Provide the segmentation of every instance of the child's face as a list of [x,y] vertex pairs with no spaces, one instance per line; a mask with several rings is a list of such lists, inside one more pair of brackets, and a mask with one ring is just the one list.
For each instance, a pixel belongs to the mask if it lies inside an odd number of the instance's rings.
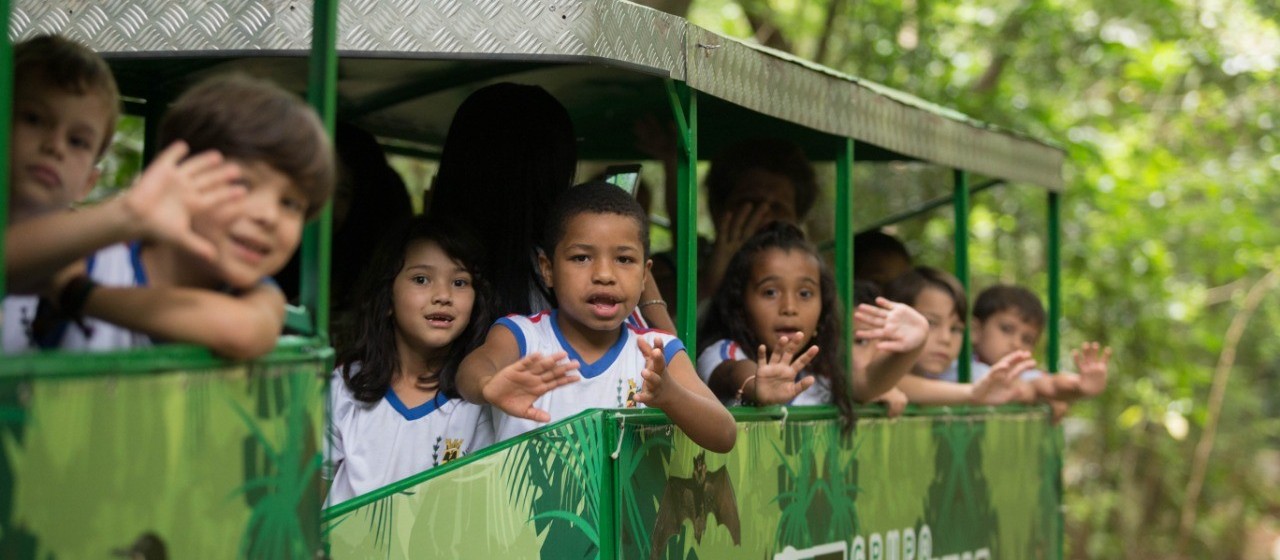
[[745,302],[748,324],[754,334],[771,349],[776,348],[781,337],[786,336],[794,341],[799,331],[801,347],[809,343],[814,336],[822,310],[820,283],[820,266],[818,260],[806,251],[771,248],[763,251],[754,259],[750,278],[746,287]]
[[993,314],[983,321],[975,321],[975,328],[970,332],[976,357],[983,363],[993,364],[1012,352],[1019,350],[1030,351],[1034,348],[1040,334],[1040,327],[1024,320],[1015,309],[1006,309]]
[[544,281],[555,293],[561,316],[587,330],[606,331],[618,329],[638,303],[651,262],[645,259],[641,226],[633,218],[617,214],[584,212],[572,217],[567,221],[562,239],[557,243],[552,256],[540,255],[540,263]]
[[393,281],[393,312],[398,346],[406,346],[424,355],[448,346],[457,339],[469,323],[475,297],[472,275],[461,264],[454,260],[434,241],[420,241],[409,244],[405,252],[404,265]]
[[915,368],[918,372],[928,375],[938,375],[946,371],[959,355],[963,341],[964,324],[954,311],[955,303],[949,294],[938,288],[928,287],[919,294],[912,306],[927,319],[929,324],[929,333],[924,350],[918,360]]
[[301,189],[285,175],[264,162],[233,161],[241,168],[241,182],[247,193],[239,200],[214,207],[194,217],[192,226],[195,232],[210,241],[217,250],[212,264],[219,279],[235,288],[244,289],[257,285],[264,277],[277,273],[289,259],[298,245],[304,220],[308,210],[308,200]]
[[85,196],[97,180],[99,173],[95,165],[107,129],[110,107],[99,93],[75,94],[47,85],[43,79],[32,79],[14,85],[10,178],[13,216],[27,217],[65,207]]

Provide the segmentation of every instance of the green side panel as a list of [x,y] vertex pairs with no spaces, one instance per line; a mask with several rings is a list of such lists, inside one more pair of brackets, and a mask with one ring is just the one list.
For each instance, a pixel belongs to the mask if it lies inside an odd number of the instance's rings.
[[[739,412],[737,447],[727,455],[705,452],[657,414],[602,411],[588,413],[337,506],[325,513],[332,558],[593,558],[612,547],[619,558],[653,559],[736,558],[887,560],[1029,558],[1054,558],[1060,544],[1054,527],[1062,496],[1057,471],[1062,450],[1043,409],[960,410],[897,419],[865,418],[845,435],[830,408],[790,411],[790,420],[771,420]],[[612,465],[613,475],[598,483],[607,465]],[[617,436],[621,445],[599,445]],[[613,533],[616,543],[599,541]]]
[[152,559],[161,547],[169,558],[313,558],[321,548],[319,527],[321,439],[323,432],[324,358],[255,366],[240,366],[197,371],[48,378],[40,376],[0,379],[2,405],[0,489],[0,558],[111,558],[114,552],[136,552]]
[[518,439],[331,508],[326,514],[327,537],[332,558],[427,558],[578,559],[599,557],[603,469],[613,449],[606,449],[600,412],[589,412]]
[[841,558],[866,560],[942,558],[1048,558],[1058,495],[1039,492],[1050,465],[1040,443],[1052,433],[1043,412],[1023,412],[978,417],[946,416],[862,420],[851,435],[842,435],[837,421],[740,423],[738,444],[728,456],[705,453],[681,434],[662,427],[641,427],[627,432],[622,455],[621,557],[628,558]]

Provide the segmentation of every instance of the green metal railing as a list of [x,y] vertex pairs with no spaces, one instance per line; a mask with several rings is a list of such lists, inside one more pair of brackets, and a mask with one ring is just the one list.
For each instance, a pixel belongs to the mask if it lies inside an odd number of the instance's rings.
[[845,357],[844,370],[853,372],[852,345],[854,338],[853,312],[854,306],[854,290],[853,265],[855,257],[853,242],[853,233],[854,197],[852,175],[854,160],[855,141],[847,138],[842,141],[836,156],[836,185],[835,224],[836,246],[835,258],[837,291],[842,307],[842,321],[843,329],[841,341]]
[[[972,298],[970,285],[968,238],[969,202],[968,174],[960,170],[954,170],[954,215],[955,275],[959,280],[967,297]],[[958,381],[967,384],[971,378],[971,367],[970,322],[968,316],[959,318],[964,322],[963,340],[958,361]],[[970,307],[965,305],[966,310]]]
[[[334,138],[336,106],[337,58],[336,50],[337,32],[337,0],[314,0],[312,45],[309,62],[308,83],[308,99],[320,116],[329,138]],[[327,202],[315,221],[306,226],[302,243],[301,303],[311,314],[314,335],[320,340],[329,340],[329,273],[331,262],[332,204]]]
[[[0,0],[0,29],[4,35],[0,40],[0,170],[3,170],[3,177],[0,177],[0,241],[4,240],[3,232],[7,229],[9,206],[9,179],[11,131],[13,76],[14,72],[12,46],[9,36],[10,10],[10,0]],[[0,300],[6,295],[7,266],[0,266]],[[5,243],[0,242],[0,265],[6,263]],[[3,326],[0,324],[0,340],[3,336]]]
[[698,268],[697,239],[697,93],[685,83],[667,80],[667,90],[677,130],[677,222],[675,231],[678,293],[676,324],[678,335],[688,348],[697,348],[696,341],[698,286],[697,272]]

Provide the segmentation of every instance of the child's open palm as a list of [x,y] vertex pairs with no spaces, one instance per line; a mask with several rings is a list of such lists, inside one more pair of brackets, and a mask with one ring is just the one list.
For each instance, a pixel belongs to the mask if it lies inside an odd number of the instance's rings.
[[810,375],[797,381],[797,377],[818,353],[819,348],[815,345],[799,356],[794,355],[799,346],[800,337],[789,337],[783,336],[777,349],[770,357],[765,345],[761,344],[757,353],[757,365],[754,396],[755,401],[760,404],[786,404],[811,386],[816,380]]
[[191,230],[192,218],[213,207],[230,202],[245,195],[245,189],[236,187],[235,182],[240,176],[240,169],[233,163],[225,160],[221,154],[211,150],[183,159],[188,153],[188,146],[180,141],[172,144],[157,156],[134,185],[125,192],[123,202],[129,213],[143,229],[146,238],[171,242],[205,259],[212,259],[217,251],[211,243]]
[[577,361],[571,360],[564,361],[567,355],[564,351],[553,355],[531,354],[501,369],[483,386],[482,391],[485,401],[514,417],[524,418],[538,422],[547,422],[551,420],[549,413],[533,406],[534,402],[540,397],[553,389],[571,383],[579,381],[581,377],[568,375],[572,371],[576,371],[579,365]]
[[637,344],[645,359],[645,368],[641,371],[642,381],[642,387],[635,397],[636,402],[644,404],[649,407],[661,408],[669,401],[671,393],[679,390],[678,384],[673,381],[668,371],[663,342],[660,338],[651,346],[644,337],[637,337]]
[[993,405],[1004,404],[1018,397],[1021,393],[1020,388],[1015,382],[1022,373],[1035,367],[1035,362],[1028,351],[1016,351],[1007,355],[992,366],[988,374],[971,386],[971,400],[974,404]]
[[1112,350],[1108,347],[1103,348],[1096,342],[1088,342],[1072,352],[1072,356],[1077,368],[1077,372],[1080,378],[1079,383],[1081,393],[1087,396],[1095,396],[1103,391],[1106,387],[1108,375],[1108,365]]
[[857,307],[854,320],[865,327],[855,333],[856,337],[875,341],[877,350],[898,353],[907,352],[923,346],[928,334],[928,323],[924,316],[910,306],[881,297],[876,299],[876,305],[862,304]]

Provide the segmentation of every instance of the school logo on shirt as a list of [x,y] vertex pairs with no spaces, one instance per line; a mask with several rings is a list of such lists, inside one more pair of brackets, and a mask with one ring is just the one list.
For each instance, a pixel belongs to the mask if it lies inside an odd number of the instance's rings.
[[[465,438],[456,438],[458,439],[437,437],[436,441],[433,447],[432,460],[433,458],[433,466],[438,466],[457,459],[463,456],[462,447]],[[442,456],[440,450],[442,442],[445,447]]]
[[[629,408],[636,408],[638,405],[635,399],[638,389],[635,381],[630,379],[626,381],[628,388],[625,400],[619,398],[619,406]],[[621,394],[622,381],[619,379],[619,394]]]

